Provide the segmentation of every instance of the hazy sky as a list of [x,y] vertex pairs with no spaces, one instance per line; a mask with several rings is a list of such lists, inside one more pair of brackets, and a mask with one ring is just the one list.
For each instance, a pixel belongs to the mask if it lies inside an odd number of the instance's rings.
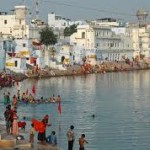
[[[88,20],[101,18],[106,17],[120,18],[123,19],[127,21],[135,21],[136,19],[136,11],[139,9],[144,9],[149,11],[150,14],[150,0],[39,0],[39,15],[43,20],[47,20],[47,14],[51,12],[55,12],[57,14],[69,19],[74,20],[80,19],[81,20]],[[0,0],[0,11],[9,11],[14,8],[15,5],[20,5],[24,3],[29,7],[34,17],[35,15],[35,1],[37,0]],[[150,21],[150,17],[146,20]]]

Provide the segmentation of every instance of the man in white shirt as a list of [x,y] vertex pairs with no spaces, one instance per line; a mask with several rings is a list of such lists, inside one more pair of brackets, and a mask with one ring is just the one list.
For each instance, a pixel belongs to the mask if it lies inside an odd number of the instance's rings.
[[68,143],[68,150],[73,150],[73,145],[75,138],[74,131],[74,127],[75,126],[71,125],[70,128],[67,133]]

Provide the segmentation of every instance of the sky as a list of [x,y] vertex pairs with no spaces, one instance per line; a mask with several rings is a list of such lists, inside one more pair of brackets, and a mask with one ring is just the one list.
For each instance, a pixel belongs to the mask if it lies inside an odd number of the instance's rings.
[[[65,18],[67,18],[73,20],[91,20],[98,19],[106,17],[110,17],[118,19],[122,19],[126,21],[134,22],[137,20],[136,15],[137,10],[142,9],[146,10],[150,13],[150,0],[38,0],[39,2],[39,18],[45,21],[47,21],[48,12],[49,13],[54,12],[55,14],[60,15]],[[9,12],[17,5],[21,5],[24,3],[27,5],[31,12],[33,17],[35,16],[35,1],[37,0],[0,0],[0,11],[4,11]],[[150,16],[146,19],[150,22]]]

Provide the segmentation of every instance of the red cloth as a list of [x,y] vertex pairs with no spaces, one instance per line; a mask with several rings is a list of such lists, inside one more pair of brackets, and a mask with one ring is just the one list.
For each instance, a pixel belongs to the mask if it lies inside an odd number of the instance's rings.
[[19,121],[18,123],[18,127],[25,127],[26,126],[26,122],[23,122]]
[[58,102],[58,113],[61,114],[62,113],[61,102]]
[[35,85],[33,85],[32,88],[32,92],[35,96],[36,92]]
[[34,129],[38,132],[42,133],[45,132],[46,128],[45,124],[41,121],[34,119],[32,119],[32,123],[34,124]]

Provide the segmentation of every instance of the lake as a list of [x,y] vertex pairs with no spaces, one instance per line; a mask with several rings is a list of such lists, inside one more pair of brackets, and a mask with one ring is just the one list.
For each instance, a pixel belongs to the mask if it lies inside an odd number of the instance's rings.
[[[13,95],[16,94],[17,89],[20,88],[21,92],[25,92],[27,89],[31,92],[32,85],[36,85],[36,97],[39,98],[42,96],[47,99],[55,93],[55,96],[60,95],[62,99],[62,115],[60,116],[57,111],[57,104],[35,104],[37,105],[29,104],[27,105],[23,104],[19,105],[18,114],[21,120],[23,116],[27,116],[27,132],[30,127],[31,121],[30,123],[31,118],[41,119],[46,114],[50,115],[50,121],[53,125],[47,128],[47,134],[50,134],[52,130],[55,130],[58,140],[58,144],[63,150],[67,150],[67,139],[66,135],[67,131],[72,123],[75,127],[75,137],[74,150],[78,150],[78,139],[82,133],[84,133],[89,143],[85,145],[86,150],[142,150],[142,149],[146,150],[150,149],[150,70],[145,71],[125,72],[101,74],[94,74],[85,76],[63,77],[59,77],[47,79],[35,80],[27,79],[20,83],[19,87],[15,86],[11,88],[3,88],[0,92],[1,101],[3,101],[3,92],[9,92]],[[5,107],[1,102],[0,107],[3,113]],[[3,114],[1,112],[0,117],[3,118]],[[91,117],[95,113],[95,118]]]

